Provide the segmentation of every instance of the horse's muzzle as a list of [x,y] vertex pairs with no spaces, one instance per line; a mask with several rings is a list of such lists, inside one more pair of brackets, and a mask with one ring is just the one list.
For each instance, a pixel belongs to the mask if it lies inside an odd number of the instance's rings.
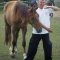
[[37,33],[38,33],[42,32],[42,28],[38,28],[36,29]]

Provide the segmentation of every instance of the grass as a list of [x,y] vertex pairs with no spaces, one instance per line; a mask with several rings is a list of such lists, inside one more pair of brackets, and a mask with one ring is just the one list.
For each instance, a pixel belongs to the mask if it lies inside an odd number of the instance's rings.
[[[5,34],[3,33],[5,33],[4,30],[5,32],[4,25],[3,13],[4,12],[0,11],[0,60],[23,60],[23,55],[22,57],[23,52],[22,43],[22,35],[21,31],[19,32],[18,45],[18,53],[16,54],[16,58],[12,59],[9,55],[9,46],[4,45]],[[53,33],[50,33],[50,40],[51,40],[53,45],[52,54],[53,60],[60,60],[60,17],[54,17],[52,18],[51,19],[51,28],[53,28]],[[34,60],[44,60],[44,53],[42,43],[42,41],[41,41],[38,47],[37,53]],[[28,25],[28,29],[26,37],[26,44],[27,42],[26,50],[28,50],[28,46],[30,38],[32,34],[32,29],[31,25]],[[33,48],[32,47],[32,49],[33,49]]]

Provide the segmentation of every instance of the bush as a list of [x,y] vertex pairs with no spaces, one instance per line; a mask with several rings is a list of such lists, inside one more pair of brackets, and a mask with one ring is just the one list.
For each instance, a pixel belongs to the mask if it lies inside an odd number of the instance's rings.
[[8,0],[0,0],[0,2],[6,1],[5,2],[10,1]]
[[55,5],[60,8],[60,2],[56,2]]
[[0,2],[3,2],[5,0],[0,0]]
[[4,0],[6,2],[11,0]]

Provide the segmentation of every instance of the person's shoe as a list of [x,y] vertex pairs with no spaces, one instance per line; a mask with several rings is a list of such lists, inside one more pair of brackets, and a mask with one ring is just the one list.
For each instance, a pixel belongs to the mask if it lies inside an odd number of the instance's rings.
[[26,59],[27,57],[25,52],[23,55],[23,59]]

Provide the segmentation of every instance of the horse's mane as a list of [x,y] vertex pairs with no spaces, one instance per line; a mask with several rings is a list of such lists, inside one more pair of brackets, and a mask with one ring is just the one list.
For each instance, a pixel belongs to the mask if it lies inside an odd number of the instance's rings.
[[15,14],[16,12],[20,15],[22,16],[20,17],[25,17],[26,16],[26,12],[28,8],[29,8],[31,7],[26,4],[19,1],[16,3],[14,10],[15,8]]

